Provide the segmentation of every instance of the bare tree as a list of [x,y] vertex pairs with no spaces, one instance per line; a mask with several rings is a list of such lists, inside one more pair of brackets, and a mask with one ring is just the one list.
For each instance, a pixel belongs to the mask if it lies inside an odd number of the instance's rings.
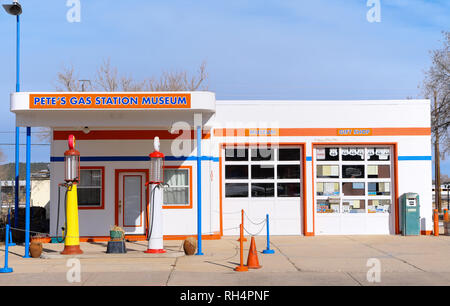
[[[111,65],[110,59],[105,59],[97,69],[93,78],[93,82],[89,83],[85,91],[96,91],[115,92],[120,91],[124,92],[155,91],[185,91],[208,90],[206,83],[208,76],[206,69],[206,62],[202,62],[198,70],[195,74],[191,75],[186,71],[165,71],[158,77],[149,77],[141,81],[137,80],[130,75],[120,75],[117,68]],[[81,91],[82,87],[82,83],[72,65],[63,69],[59,74],[58,72],[56,89],[59,91]]]
[[57,91],[81,91],[81,82],[80,82],[77,74],[76,74],[73,66],[69,66],[71,67],[64,67],[62,72],[57,73],[57,82],[56,87],[55,85]]
[[435,199],[436,207],[441,213],[442,205],[440,188],[441,184],[440,159],[450,152],[450,137],[448,129],[450,122],[450,32],[443,32],[444,39],[442,48],[431,51],[432,65],[426,73],[422,88],[423,88],[424,96],[432,100],[431,111],[431,118],[432,136],[434,144],[435,158]]
[[[110,58],[104,60],[96,70],[91,82],[83,82],[87,80],[80,80],[79,76],[72,65],[65,67],[57,75],[57,82],[54,88],[58,91],[76,92],[85,91],[94,91],[115,92],[120,91],[124,92],[159,91],[185,91],[208,90],[206,83],[208,76],[206,68],[206,61],[202,62],[198,70],[195,74],[191,75],[185,70],[179,71],[165,71],[158,77],[149,77],[141,81],[137,80],[130,75],[120,75],[117,68],[111,65]],[[49,141],[51,138],[51,130],[48,128],[40,128],[38,137],[42,141]]]
[[441,146],[441,157],[444,158],[446,154],[450,153],[450,137],[448,128],[450,124],[450,32],[443,32],[444,39],[442,48],[431,51],[432,65],[425,73],[425,78],[423,82],[422,88],[424,96],[432,100],[431,121],[433,136],[433,141],[438,142]]
[[117,68],[111,66],[110,59],[106,59],[102,63],[97,70],[96,76],[95,78],[95,82],[99,87],[102,91],[110,92],[114,92],[119,90],[119,84],[120,84],[118,75]]
[[186,71],[174,72],[164,72],[160,78],[156,79],[152,78],[148,80],[148,86],[149,91],[186,91],[207,90],[207,85],[204,84],[207,78],[206,66],[206,62],[204,62],[199,66],[198,74],[190,77]]

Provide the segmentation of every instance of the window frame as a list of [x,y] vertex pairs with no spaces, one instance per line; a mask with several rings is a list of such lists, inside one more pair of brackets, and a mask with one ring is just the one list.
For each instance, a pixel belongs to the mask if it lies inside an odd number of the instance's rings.
[[[395,214],[397,210],[395,198],[396,194],[395,186],[396,182],[395,163],[394,163],[396,147],[394,143],[322,143],[313,143],[313,161],[314,165],[313,170],[314,190],[313,194],[314,198],[314,213],[321,215],[347,215],[343,208],[343,202],[358,200],[365,200],[365,215]],[[321,182],[339,182],[339,195],[335,197],[340,197],[339,212],[335,213],[324,213],[318,211],[318,203],[327,201],[328,196],[320,195],[317,194],[317,184]],[[321,165],[337,165],[339,168],[339,178],[323,178],[317,177],[317,167]],[[344,183],[352,183],[354,182],[364,183],[364,187],[365,191],[364,195],[342,195]],[[360,178],[344,178],[343,170],[343,166],[350,166],[352,165],[364,165],[364,177]],[[383,165],[389,165],[389,178],[369,178],[368,167],[374,165],[378,166]],[[338,160],[333,161],[317,159],[317,149],[322,149],[327,148],[339,148]],[[389,212],[375,213],[369,210],[369,200],[390,200],[390,205]],[[369,183],[389,183],[389,195],[369,195],[368,190]],[[364,150],[364,160],[343,160],[342,157],[343,148],[347,149],[352,148]],[[386,160],[369,160],[368,149],[389,149],[389,158]]]
[[164,169],[179,170],[186,169],[188,172],[188,183],[187,188],[188,186],[189,192],[189,198],[188,196],[189,201],[188,205],[184,204],[163,204],[162,208],[165,209],[192,209],[193,207],[193,200],[192,171],[192,166],[172,166],[164,165]]
[[[303,182],[304,153],[304,148],[301,144],[297,145],[290,145],[278,144],[274,145],[264,144],[234,145],[228,144],[223,147],[222,156],[225,156],[225,149],[243,149],[248,150],[247,155],[248,159],[245,161],[227,161],[224,157],[222,164],[223,169],[222,180],[223,196],[225,200],[236,200],[236,201],[245,199],[249,200],[253,199],[258,200],[283,200],[302,199],[304,190],[303,189]],[[248,179],[227,179],[225,176],[225,170],[227,165],[246,165],[248,168]],[[226,183],[246,183],[248,186],[248,190],[247,197],[226,197]],[[252,184],[260,184],[263,183],[269,183],[274,185],[274,197],[262,197],[252,196]],[[299,184],[300,196],[296,197],[280,196],[278,194],[278,183],[292,183]],[[278,166],[288,166],[290,165],[297,165],[300,167],[299,174],[299,178],[290,178],[284,179],[278,178]],[[273,168],[273,178],[269,179],[259,178],[252,178],[252,166],[263,166],[265,165]],[[270,160],[252,160],[252,149],[273,149],[273,158]],[[300,151],[298,160],[279,160],[279,149],[296,149]]]
[[[100,192],[101,202],[99,206],[85,205],[83,205],[78,202],[78,209],[81,210],[104,210],[105,208],[105,167],[103,166],[80,166],[80,178],[81,176],[81,171],[84,170],[100,170],[101,174],[101,183],[100,187],[101,191]],[[81,186],[77,183],[77,191],[86,187]]]

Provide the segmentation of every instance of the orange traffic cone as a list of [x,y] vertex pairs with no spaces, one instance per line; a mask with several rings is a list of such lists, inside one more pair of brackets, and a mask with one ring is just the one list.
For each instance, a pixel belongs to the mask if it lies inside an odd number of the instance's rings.
[[262,267],[259,263],[257,255],[257,253],[254,236],[252,236],[251,239],[251,243],[248,257],[247,266],[249,268],[254,269],[258,269]]

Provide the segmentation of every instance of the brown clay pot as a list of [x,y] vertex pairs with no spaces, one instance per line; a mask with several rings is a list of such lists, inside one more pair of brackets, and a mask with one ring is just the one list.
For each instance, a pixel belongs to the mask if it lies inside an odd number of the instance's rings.
[[195,251],[197,247],[197,242],[196,238],[190,237],[186,239],[183,244],[184,251],[186,255],[194,255]]
[[31,257],[34,258],[39,258],[42,252],[43,248],[43,246],[41,242],[33,241],[31,241],[29,249]]

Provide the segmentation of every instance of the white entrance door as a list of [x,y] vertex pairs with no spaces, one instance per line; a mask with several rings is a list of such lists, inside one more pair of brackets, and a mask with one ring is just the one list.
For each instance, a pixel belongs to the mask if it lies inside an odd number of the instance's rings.
[[118,215],[119,226],[122,227],[127,235],[140,235],[145,234],[146,215],[145,211],[146,209],[145,172],[119,172]]

